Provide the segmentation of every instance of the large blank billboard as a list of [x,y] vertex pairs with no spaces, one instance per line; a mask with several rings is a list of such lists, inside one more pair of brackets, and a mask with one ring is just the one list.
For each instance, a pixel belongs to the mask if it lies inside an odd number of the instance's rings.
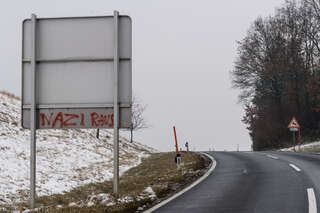
[[[37,128],[113,128],[114,63],[114,17],[109,15],[104,17],[86,17],[37,19],[36,24],[36,94],[37,116]],[[132,77],[132,23],[129,16],[120,16],[118,37],[119,43],[119,82],[120,128],[129,128],[131,124]],[[26,128],[30,128],[31,86],[31,50],[32,32],[31,20],[27,19],[23,23],[22,78],[22,125]]]

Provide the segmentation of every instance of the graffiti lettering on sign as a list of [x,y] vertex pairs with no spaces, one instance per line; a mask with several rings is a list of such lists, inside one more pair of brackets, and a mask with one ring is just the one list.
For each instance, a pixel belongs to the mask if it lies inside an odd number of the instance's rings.
[[46,113],[40,113],[40,127],[61,128],[83,127],[88,127],[86,123],[92,127],[96,128],[101,127],[107,127],[112,128],[114,124],[114,117],[113,113],[111,114],[103,114],[95,112],[90,113],[90,115],[88,115],[84,113],[65,113],[61,112],[55,113],[51,112],[50,114]]
[[102,127],[104,126],[113,127],[113,121],[114,117],[113,114],[106,115],[102,114],[99,114],[95,112],[94,112],[90,114],[91,116],[91,125],[94,127]]

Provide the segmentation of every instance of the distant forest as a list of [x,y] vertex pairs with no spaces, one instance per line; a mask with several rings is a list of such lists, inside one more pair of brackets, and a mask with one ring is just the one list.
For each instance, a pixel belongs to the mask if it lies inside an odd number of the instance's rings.
[[287,127],[292,117],[296,117],[301,126],[302,141],[312,141],[320,138],[320,0],[304,0],[298,1],[288,0],[280,7],[276,9],[274,15],[265,18],[259,17],[252,24],[244,38],[238,42],[237,58],[234,63],[234,67],[231,73],[233,86],[241,90],[238,101],[245,106],[245,114],[242,120],[247,126],[252,142],[252,150],[263,150],[274,149],[292,145],[292,134]]

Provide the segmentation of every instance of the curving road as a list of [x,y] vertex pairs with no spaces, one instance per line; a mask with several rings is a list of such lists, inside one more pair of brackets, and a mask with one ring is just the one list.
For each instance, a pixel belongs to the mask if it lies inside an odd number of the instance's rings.
[[207,152],[216,159],[217,165],[214,171],[208,178],[187,192],[155,211],[159,213],[201,213],[205,212],[216,213],[313,213],[320,212],[320,206],[316,204],[320,202],[320,155],[316,155],[300,153],[278,152]]

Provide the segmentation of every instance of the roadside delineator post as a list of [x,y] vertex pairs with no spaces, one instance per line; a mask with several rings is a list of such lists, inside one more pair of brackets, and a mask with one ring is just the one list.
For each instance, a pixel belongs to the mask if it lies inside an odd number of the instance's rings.
[[185,143],[186,151],[189,152],[189,143],[187,142]]
[[181,154],[179,153],[178,144],[176,133],[176,130],[174,125],[173,128],[175,140],[175,144],[176,150],[175,162],[177,165],[179,170],[181,158]]
[[178,143],[177,139],[175,126],[173,126],[174,134],[175,140],[176,154],[179,152],[178,149]]

